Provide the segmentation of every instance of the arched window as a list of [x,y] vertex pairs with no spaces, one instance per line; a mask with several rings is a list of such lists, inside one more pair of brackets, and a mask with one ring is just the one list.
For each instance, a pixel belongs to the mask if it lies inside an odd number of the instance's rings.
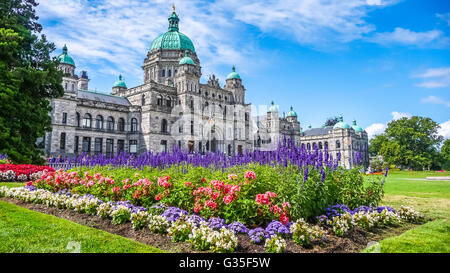
[[168,77],[171,77],[172,76],[172,72],[169,68],[168,73]]
[[171,104],[171,99],[169,96],[166,101],[166,105],[169,107],[171,107],[172,103]]
[[145,95],[142,95],[141,100],[141,105],[144,106],[145,104]]
[[161,132],[166,133],[167,133],[167,121],[166,119],[162,119],[161,126]]
[[132,118],[131,121],[131,131],[133,132],[137,132],[138,130],[138,123],[136,118]]
[[77,127],[80,127],[80,115],[77,111],[76,116],[76,121]]
[[114,118],[110,116],[109,118],[108,116],[107,123],[107,130],[111,130],[110,131],[114,130]]
[[313,141],[312,148],[315,149],[317,148],[317,144],[314,142]]
[[165,77],[165,70],[163,68],[162,73],[162,77]]
[[322,142],[319,142],[319,148],[320,150],[323,149],[323,145]]
[[336,140],[336,149],[339,149],[340,147],[340,141],[338,140]]
[[326,140],[324,144],[325,149],[328,149],[328,142]]
[[158,106],[162,106],[162,96],[161,95],[157,95],[157,104]]
[[309,143],[307,143],[307,149],[310,150],[311,148],[311,144]]
[[90,114],[86,113],[84,116],[83,121],[83,127],[91,128],[91,126],[92,118]]
[[103,117],[101,115],[97,115],[96,120],[96,129],[103,129]]
[[121,131],[125,131],[125,120],[123,118],[119,118],[118,125],[118,130]]

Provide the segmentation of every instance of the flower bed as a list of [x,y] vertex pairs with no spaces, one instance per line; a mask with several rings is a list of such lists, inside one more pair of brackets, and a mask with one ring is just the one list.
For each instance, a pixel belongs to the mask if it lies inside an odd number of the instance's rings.
[[422,216],[411,208],[403,207],[396,211],[388,207],[381,207],[373,208],[364,206],[356,209],[351,212],[346,211],[346,207],[341,205],[330,207],[327,211],[336,210],[335,214],[323,215],[319,218],[318,225],[308,223],[302,219],[284,224],[278,221],[273,221],[264,228],[260,227],[249,230],[245,225],[236,222],[226,225],[224,219],[216,218],[211,218],[207,221],[196,214],[189,214],[184,210],[174,207],[167,207],[161,204],[155,205],[147,209],[143,207],[134,205],[127,201],[113,201],[105,202],[91,195],[84,195],[72,194],[66,190],[62,190],[55,193],[45,190],[37,188],[30,183],[25,187],[15,188],[0,187],[0,197],[8,197],[15,198],[31,203],[44,204],[49,207],[55,207],[72,210],[90,215],[97,215],[110,219],[115,226],[131,221],[134,229],[148,228],[155,233],[169,234],[175,242],[188,241],[195,250],[209,250],[213,252],[234,252],[238,244],[237,233],[247,233],[250,237],[260,239],[251,239],[255,243],[264,245],[267,252],[283,252],[286,246],[286,240],[292,240],[299,245],[307,246],[316,241],[321,241],[328,236],[344,236],[355,226],[366,227],[366,217],[371,219],[368,228],[398,225],[404,222],[416,222],[422,220]]
[[194,213],[206,219],[213,217],[223,218],[228,224],[237,221],[250,225],[264,225],[275,219],[283,223],[301,218],[311,219],[322,213],[327,206],[338,203],[345,203],[354,208],[363,205],[376,206],[383,194],[383,179],[374,179],[366,185],[358,170],[330,169],[305,166],[301,172],[295,165],[273,167],[265,165],[251,164],[235,167],[222,171],[190,166],[173,167],[162,170],[148,167],[142,170],[127,168],[116,169],[108,167],[78,168],[71,171],[44,172],[43,176],[33,182],[36,187],[54,192],[65,189],[78,194],[91,194],[105,201],[113,201],[126,200],[135,205],[147,207],[160,203],[180,208],[190,213]]
[[18,165],[10,164],[0,164],[0,181],[4,182],[9,181],[16,181],[23,182],[31,180],[36,180],[42,176],[44,170],[49,171],[56,171],[52,167],[46,166],[42,166],[27,164]]

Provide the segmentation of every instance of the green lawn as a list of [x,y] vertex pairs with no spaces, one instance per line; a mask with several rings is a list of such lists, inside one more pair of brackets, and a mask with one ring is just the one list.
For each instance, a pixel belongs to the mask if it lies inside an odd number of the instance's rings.
[[57,253],[72,252],[78,244],[82,253],[154,253],[163,251],[147,245],[116,235],[103,231],[77,224],[73,222],[50,215],[39,213],[0,200],[0,253],[10,252],[21,253],[25,252],[30,253]]
[[396,172],[390,172],[385,183],[385,196],[381,204],[397,208],[403,205],[411,206],[422,213],[432,221],[416,227],[400,235],[388,238],[380,241],[381,251],[386,253],[401,252],[426,253],[433,253],[437,252],[450,253],[450,181],[408,180],[404,178],[413,179],[421,179],[430,176],[450,176],[449,172],[444,173],[426,172],[413,172],[400,171]]

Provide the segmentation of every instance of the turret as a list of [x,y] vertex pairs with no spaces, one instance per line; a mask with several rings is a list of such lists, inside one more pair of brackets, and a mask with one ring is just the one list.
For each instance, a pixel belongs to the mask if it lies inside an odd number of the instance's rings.
[[90,79],[88,78],[87,71],[81,71],[78,82],[78,89],[81,90],[88,90],[88,83]]
[[185,49],[184,57],[179,60],[178,65],[178,70],[176,74],[174,79],[177,90],[178,93],[191,92],[198,92],[200,83],[201,72],[199,66],[198,67],[189,55],[190,51]]
[[242,81],[240,76],[236,71],[235,66],[233,65],[231,74],[229,73],[226,79],[226,84],[223,89],[233,92],[235,100],[235,102],[242,104],[246,103],[245,102],[245,89],[243,85],[242,86]]
[[64,74],[62,84],[65,92],[68,93],[76,93],[78,85],[77,82],[77,77],[75,74],[75,69],[76,67],[74,62],[72,58],[68,54],[68,49],[66,45],[63,46],[62,53],[57,58],[60,64],[59,63],[59,68]]
[[115,82],[112,88],[112,93],[110,94],[114,95],[123,96],[124,91],[127,90],[127,87],[124,81],[123,80],[122,75],[119,75],[119,77],[118,81]]

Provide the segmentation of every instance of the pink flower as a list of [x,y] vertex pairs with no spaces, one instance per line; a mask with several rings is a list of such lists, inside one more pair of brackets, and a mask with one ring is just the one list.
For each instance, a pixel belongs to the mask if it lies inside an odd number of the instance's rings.
[[100,179],[102,175],[100,174],[102,173],[96,173],[94,176],[95,179],[98,180]]
[[26,186],[33,186],[33,182],[31,181],[30,181],[26,183]]
[[205,202],[205,206],[209,207],[214,210],[217,208],[217,203],[213,201],[209,200],[208,200],[206,201]]
[[113,193],[119,192],[120,191],[120,187],[113,187],[112,190]]
[[286,202],[283,202],[285,203],[282,203],[282,207],[285,208],[285,207],[290,208],[291,207],[290,203]]
[[232,195],[228,195],[223,198],[224,203],[228,205],[229,204],[233,201],[233,197]]
[[215,192],[211,194],[211,198],[214,200],[218,198],[220,194],[217,192]]
[[139,173],[135,173],[135,177],[138,177],[139,175]]
[[187,187],[193,186],[192,182],[186,182],[183,184]]
[[255,175],[254,171],[248,171],[246,172],[244,177],[251,180],[256,178],[256,173]]
[[155,196],[155,200],[160,201],[163,197],[164,196],[160,193]]

